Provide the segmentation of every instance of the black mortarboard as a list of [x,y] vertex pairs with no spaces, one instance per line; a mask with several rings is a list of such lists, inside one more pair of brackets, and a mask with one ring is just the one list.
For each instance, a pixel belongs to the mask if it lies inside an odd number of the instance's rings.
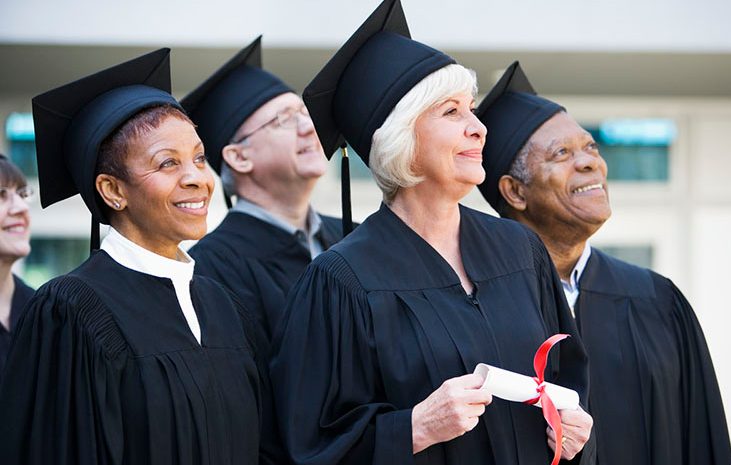
[[169,59],[170,49],[158,50],[41,94],[32,99],[40,189],[41,204],[43,208],[79,193],[92,214],[92,220],[108,224],[108,219],[104,213],[103,202],[96,191],[94,174],[100,145],[119,126],[143,109],[160,105],[170,105],[182,109],[178,103],[170,94],[171,85]]
[[316,76],[304,91],[303,98],[311,115],[326,155],[330,158],[337,148],[347,141],[367,165],[373,134],[383,123],[400,99],[422,79],[437,70],[455,62],[452,58],[439,51],[411,39],[404,13],[399,0],[384,0],[370,16]]
[[485,181],[479,187],[482,194],[494,209],[498,211],[501,195],[498,188],[499,179],[508,172],[515,157],[531,136],[540,126],[564,107],[537,95],[517,61],[514,61],[507,69],[498,82],[479,105],[475,113],[487,128],[486,142],[483,151],[483,163],[486,173]]
[[261,106],[276,96],[294,91],[279,79],[261,68],[261,35],[249,45],[238,53],[191,93],[180,101],[197,127],[197,131],[204,144],[210,165],[220,175],[222,159],[222,150],[230,141],[241,124]]

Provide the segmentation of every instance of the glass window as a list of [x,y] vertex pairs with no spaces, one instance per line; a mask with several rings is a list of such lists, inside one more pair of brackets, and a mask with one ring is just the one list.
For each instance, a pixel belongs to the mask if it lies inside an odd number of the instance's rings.
[[37,288],[51,279],[68,272],[80,265],[89,255],[89,239],[63,238],[31,238],[31,254],[25,259],[23,269],[23,278],[30,286]]
[[621,181],[664,182],[669,180],[669,156],[670,148],[675,140],[677,131],[674,121],[667,119],[609,119],[604,121],[599,125],[590,125],[586,127],[600,146],[601,153],[608,166],[608,179]]
[[15,163],[27,177],[32,178],[37,178],[37,170],[35,146],[35,140],[33,122],[31,113],[11,113],[6,121],[5,128],[6,138],[9,144],[9,158]]
[[652,268],[653,262],[653,247],[650,245],[605,245],[597,247],[597,248],[611,256],[635,265],[646,268]]

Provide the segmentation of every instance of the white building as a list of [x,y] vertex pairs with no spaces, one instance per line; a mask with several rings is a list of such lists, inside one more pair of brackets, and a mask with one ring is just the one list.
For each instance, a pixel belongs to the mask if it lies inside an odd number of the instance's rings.
[[[599,2],[576,0],[502,2],[470,0],[403,0],[413,37],[443,50],[477,71],[482,92],[488,90],[501,70],[518,58],[539,92],[565,105],[575,118],[602,138],[602,150],[610,165],[610,192],[614,215],[592,242],[598,247],[652,268],[674,280],[692,302],[705,331],[714,359],[727,410],[731,414],[731,365],[722,354],[731,352],[731,339],[725,335],[731,309],[728,286],[731,258],[731,147],[726,138],[731,132],[731,36],[728,32],[731,2],[720,0],[660,0]],[[181,97],[258,34],[263,34],[265,66],[300,91],[338,47],[374,8],[378,1],[327,0],[263,2],[212,0],[206,2],[129,0],[125,2],[4,0],[0,4],[0,149],[32,170],[32,128],[26,128],[32,95],[161,46],[172,47],[174,93]],[[25,265],[28,279],[37,282],[76,265],[86,254],[90,218],[77,197],[41,211],[37,205],[33,209],[34,252]],[[362,219],[377,208],[381,197],[366,173],[355,168],[353,198],[355,218]],[[322,211],[337,214],[340,210],[337,162],[318,187],[314,204]],[[486,204],[475,191],[465,203],[487,211]],[[212,227],[224,216],[222,199],[210,218]]]

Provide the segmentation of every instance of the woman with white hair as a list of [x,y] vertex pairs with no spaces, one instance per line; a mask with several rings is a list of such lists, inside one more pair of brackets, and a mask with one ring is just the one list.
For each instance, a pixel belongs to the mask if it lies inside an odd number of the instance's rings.
[[[537,407],[498,400],[480,388],[484,378],[471,372],[480,361],[524,374],[531,373],[534,352],[546,338],[558,332],[577,334],[549,255],[537,237],[519,224],[496,219],[459,205],[459,201],[486,176],[480,161],[487,130],[473,114],[476,77],[445,54],[410,39],[401,6],[397,1],[385,0],[305,90],[305,99],[327,154],[346,140],[370,167],[385,197],[382,207],[340,243],[314,260],[290,294],[288,307],[274,340],[275,350],[271,371],[280,428],[290,459],[297,464],[464,464],[468,463],[549,465],[556,445]],[[546,379],[575,389],[586,399],[587,359],[578,338],[571,338],[553,351]],[[574,459],[589,437],[591,417],[582,410],[561,412],[565,441],[560,447],[563,459]]]

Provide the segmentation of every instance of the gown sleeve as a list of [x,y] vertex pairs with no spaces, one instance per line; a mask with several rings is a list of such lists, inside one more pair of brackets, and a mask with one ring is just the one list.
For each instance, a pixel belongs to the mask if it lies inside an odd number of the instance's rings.
[[259,376],[259,426],[260,432],[259,461],[260,465],[275,465],[287,463],[285,457],[277,424],[268,364],[271,356],[271,346],[259,321],[253,313],[233,292],[229,291],[243,324],[247,340],[252,349]]
[[729,434],[722,401],[711,357],[700,325],[692,308],[679,289],[666,278],[657,277],[667,282],[672,291],[672,308],[681,356],[681,386],[682,400],[683,436],[687,445],[683,449],[686,455],[681,462],[690,465],[718,465],[731,463],[731,447],[729,443]]
[[71,465],[116,464],[122,461],[123,439],[119,387],[126,356],[126,344],[110,315],[93,291],[76,278],[65,277],[53,281],[40,289],[29,302],[24,315],[17,326],[0,392],[0,456],[4,465],[40,465],[44,464]]
[[[583,409],[587,411],[589,388],[589,374],[588,355],[579,335],[575,320],[567,303],[560,279],[546,248],[537,235],[529,231],[529,238],[533,252],[534,264],[538,277],[540,289],[540,304],[544,319],[551,334],[560,333],[569,334],[570,338],[563,341],[553,348],[550,357],[550,364],[546,372],[546,378],[557,384],[573,389],[579,393],[580,401]],[[597,452],[596,435],[593,430],[590,437],[581,452],[572,460],[561,462],[579,465],[595,464]]]
[[341,256],[331,251],[320,255],[308,268],[290,293],[285,315],[274,339],[276,350],[271,365],[271,374],[281,433],[290,459],[297,465],[372,464],[408,464],[413,462],[411,422],[411,409],[398,409],[385,402],[376,355],[367,296],[349,266]]

